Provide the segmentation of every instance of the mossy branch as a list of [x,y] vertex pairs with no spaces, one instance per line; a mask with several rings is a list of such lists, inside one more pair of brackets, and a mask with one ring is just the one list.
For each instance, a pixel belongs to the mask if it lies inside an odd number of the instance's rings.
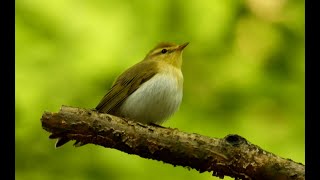
[[195,169],[201,172],[213,172],[213,175],[222,178],[227,175],[236,179],[265,180],[300,180],[305,179],[305,166],[289,159],[285,159],[274,154],[266,151],[257,146],[252,144],[242,137],[238,135],[228,135],[221,139],[208,137],[193,133],[182,132],[177,129],[161,127],[151,126],[130,121],[107,114],[101,114],[92,110],[63,106],[58,113],[45,112],[41,119],[43,129],[51,133],[51,138],[65,137],[85,143],[91,143],[109,148],[113,148],[131,154],[139,155],[140,157],[162,161],[177,166],[181,166]]

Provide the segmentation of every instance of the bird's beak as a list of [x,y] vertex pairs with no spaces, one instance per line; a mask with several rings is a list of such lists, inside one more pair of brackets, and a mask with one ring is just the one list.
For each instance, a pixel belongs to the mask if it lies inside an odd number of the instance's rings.
[[183,44],[178,46],[177,50],[182,50],[190,43],[188,42],[187,42]]

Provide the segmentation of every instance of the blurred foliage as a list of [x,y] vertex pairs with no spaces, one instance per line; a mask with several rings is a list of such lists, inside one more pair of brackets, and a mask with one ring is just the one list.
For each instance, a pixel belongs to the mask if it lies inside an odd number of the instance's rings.
[[161,41],[169,41],[178,43],[191,42],[184,52],[183,72],[185,80],[184,85],[184,97],[180,110],[163,125],[173,127],[184,131],[197,133],[208,136],[221,138],[230,133],[242,135],[251,142],[280,156],[304,163],[305,132],[304,63],[304,22],[304,1],[296,0],[249,0],[237,1],[229,0],[219,1],[205,0],[195,1],[171,0],[155,1],[117,1],[105,0],[83,1],[66,1],[16,0],[15,27],[16,46],[15,137],[15,176],[17,180],[36,179],[47,180],[63,179],[74,180],[105,179],[154,179],[213,179],[210,173],[199,174],[197,171],[145,159],[115,150],[92,145],[76,148],[70,143],[59,149],[54,148],[54,141],[48,139],[49,134],[41,128],[40,118],[44,111],[58,111],[61,105],[67,105],[86,108],[94,108],[110,86],[116,76],[124,70],[142,59],[148,51]]

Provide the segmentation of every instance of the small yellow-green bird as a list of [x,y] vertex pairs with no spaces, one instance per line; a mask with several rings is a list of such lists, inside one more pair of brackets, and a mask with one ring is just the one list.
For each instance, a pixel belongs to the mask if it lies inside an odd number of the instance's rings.
[[[134,65],[122,73],[115,81],[111,88],[102,99],[95,109],[100,113],[106,113],[117,116],[127,118],[131,120],[146,124],[161,124],[177,111],[181,103],[183,94],[183,75],[181,70],[182,62],[182,55],[183,49],[190,43],[186,43],[179,45],[172,43],[160,43],[148,53],[142,61]],[[68,142],[70,140],[64,137],[58,139],[55,146],[59,147]],[[75,145],[78,146],[85,145],[80,142],[76,142]]]

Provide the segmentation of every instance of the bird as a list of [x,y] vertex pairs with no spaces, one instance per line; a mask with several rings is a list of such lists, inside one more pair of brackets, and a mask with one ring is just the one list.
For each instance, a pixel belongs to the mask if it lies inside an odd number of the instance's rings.
[[[169,42],[161,42],[148,52],[144,59],[126,70],[117,77],[111,87],[97,105],[94,110],[100,113],[105,113],[129,119],[130,120],[145,124],[154,125],[161,125],[178,110],[182,101],[183,93],[183,84],[184,78],[181,70],[182,64],[182,55],[184,48],[190,43],[187,42],[180,45]],[[71,140],[66,137],[59,137],[55,145],[56,149]],[[77,147],[84,145],[81,141],[77,141],[73,144]]]

